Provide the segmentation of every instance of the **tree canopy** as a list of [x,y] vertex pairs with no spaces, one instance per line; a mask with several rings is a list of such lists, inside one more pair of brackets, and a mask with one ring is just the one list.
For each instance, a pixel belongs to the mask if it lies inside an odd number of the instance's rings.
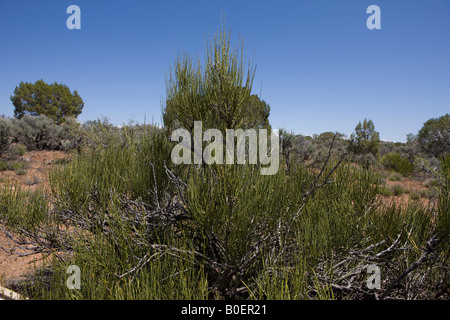
[[447,114],[438,118],[433,118],[425,122],[423,126],[420,130],[417,136],[418,141],[423,151],[436,157],[438,157],[450,151],[450,114]]
[[372,121],[366,119],[361,123],[360,121],[355,128],[355,132],[351,134],[349,150],[355,153],[360,154],[366,154],[370,153],[377,158],[379,151],[380,145],[380,141],[379,132],[375,131],[375,127]]
[[22,82],[15,88],[14,93],[11,97],[11,101],[15,107],[14,116],[19,119],[28,114],[33,116],[44,115],[59,123],[63,122],[65,117],[69,116],[76,118],[81,112],[84,106],[84,102],[76,90],[72,93],[67,85],[55,83],[49,85],[41,79],[34,83]]

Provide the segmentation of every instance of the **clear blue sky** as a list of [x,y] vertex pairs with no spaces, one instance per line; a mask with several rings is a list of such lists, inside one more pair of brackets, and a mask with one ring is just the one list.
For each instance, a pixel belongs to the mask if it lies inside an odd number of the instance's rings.
[[[351,0],[251,1],[187,0],[181,1],[107,0],[0,0],[0,113],[12,117],[14,108],[9,98],[20,81],[34,82],[40,78],[49,83],[65,83],[72,90],[77,90],[86,104],[79,118],[81,122],[106,116],[115,124],[127,123],[131,119],[138,122],[161,122],[161,103],[165,94],[165,74],[181,50],[204,57],[205,37],[214,34],[219,27],[223,12],[227,28],[232,28],[232,42],[243,36],[245,52],[257,65],[254,89],[271,107],[270,121],[273,127],[308,135],[328,131],[338,131],[349,135],[361,119],[372,119],[383,140],[404,141],[409,132],[416,134],[426,120],[450,113],[450,0]],[[373,4],[381,7],[381,30],[370,30],[366,27],[367,7]],[[81,8],[81,30],[68,30],[66,8],[73,3]]]

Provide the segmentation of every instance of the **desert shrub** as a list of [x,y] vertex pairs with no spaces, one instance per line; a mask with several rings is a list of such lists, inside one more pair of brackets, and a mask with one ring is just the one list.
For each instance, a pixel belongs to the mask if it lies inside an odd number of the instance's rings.
[[423,185],[430,188],[431,187],[437,187],[439,186],[439,182],[434,178],[429,178],[423,181]]
[[0,186],[0,221],[7,224],[12,227],[23,228],[30,231],[35,229],[42,222],[48,218],[48,203],[44,194],[39,189],[33,192],[25,191],[17,184],[6,181],[4,185]]
[[296,135],[283,129],[279,129],[280,143],[280,151],[286,161],[288,167],[291,163],[298,162],[303,163],[308,160],[315,159],[317,158],[316,146],[312,140],[302,135]]
[[[163,130],[153,126],[146,126],[137,131],[131,127],[125,127],[120,130],[103,128],[103,124],[99,124],[100,128],[91,128],[90,130],[103,129],[104,136],[95,141],[89,141],[88,152],[83,153],[55,171],[50,177],[56,192],[63,197],[66,197],[72,201],[71,206],[82,210],[87,203],[87,199],[95,193],[105,201],[109,201],[110,191],[113,190],[118,193],[127,193],[134,198],[140,197],[144,200],[149,200],[153,198],[149,191],[153,189],[155,180],[162,195],[169,181],[164,168],[165,163],[170,164],[171,146],[166,134]],[[73,178],[69,180],[62,177],[69,175]],[[103,143],[104,149],[96,149]]]
[[393,170],[403,175],[403,176],[407,176],[411,174],[413,172],[414,168],[414,167],[413,163],[406,158],[401,156],[399,153],[395,152],[390,152],[383,156],[380,160],[381,163],[384,167],[385,168],[389,170]]
[[9,167],[10,170],[15,171],[22,170],[27,168],[27,163],[23,162],[10,162],[8,167]]
[[106,117],[92,121],[88,121],[81,126],[82,140],[81,147],[94,152],[98,152],[105,148],[119,139],[121,128],[117,127],[110,123],[109,119]]
[[392,189],[388,187],[384,186],[382,186],[379,188],[379,192],[381,195],[389,197],[394,195],[394,193]]
[[390,188],[392,188],[393,195],[395,196],[399,196],[405,193],[406,193],[406,191],[402,186],[398,185],[394,185]]
[[402,179],[402,177],[400,175],[396,174],[392,174],[390,175],[389,175],[388,179],[391,181],[401,181]]
[[183,128],[191,132],[194,128],[194,121],[202,121],[205,129],[215,128],[224,132],[228,129],[249,128],[270,128],[269,120],[270,106],[256,95],[252,93],[252,86],[255,72],[255,68],[251,61],[244,61],[242,42],[234,47],[231,43],[230,36],[223,26],[206,45],[206,53],[203,63],[197,58],[193,58],[187,54],[177,57],[174,66],[170,69],[166,84],[166,100],[162,111],[164,124],[170,133],[177,128]]
[[419,200],[421,196],[420,197],[420,193],[416,192],[411,192],[410,194],[410,198],[413,200]]
[[26,169],[21,169],[23,168],[15,170],[13,171],[15,171],[17,175],[21,176],[26,174]]
[[375,167],[377,164],[377,160],[375,156],[371,153],[362,154],[356,153],[352,153],[348,159],[357,164],[358,164],[364,168],[367,169]]
[[27,178],[25,182],[25,184],[30,186],[39,184],[43,181],[38,177],[34,176],[31,179]]
[[47,149],[54,150],[59,148],[60,143],[61,127],[56,124],[49,118],[45,116],[32,116],[26,115],[19,119],[13,119],[14,131],[14,136],[16,141],[26,146],[29,150],[42,149]]
[[23,156],[27,150],[27,148],[25,145],[18,143],[13,143],[15,144],[11,144],[8,151],[9,151],[9,155],[14,157],[15,156]]
[[8,169],[8,163],[6,161],[0,160],[0,171],[4,171]]
[[78,147],[82,139],[82,135],[80,131],[80,125],[76,119],[66,118],[64,122],[59,125],[49,118],[45,116],[34,116],[26,115],[19,119],[12,119],[12,123],[14,127],[12,131],[13,140],[24,145],[30,150],[42,149],[51,150],[62,150],[66,151]]
[[81,125],[78,120],[72,117],[66,117],[63,122],[64,123],[60,124],[61,131],[59,136],[60,142],[59,148],[64,151],[68,151],[72,149],[77,149],[81,145],[83,138],[82,130],[81,129]]
[[12,126],[9,119],[2,117],[0,117],[0,154],[8,149],[9,145],[11,143],[12,137],[11,139],[12,130]]

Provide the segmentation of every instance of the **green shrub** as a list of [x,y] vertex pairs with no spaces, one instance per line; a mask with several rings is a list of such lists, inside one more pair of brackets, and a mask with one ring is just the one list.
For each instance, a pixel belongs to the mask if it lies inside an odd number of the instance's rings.
[[419,200],[421,196],[420,193],[416,192],[411,192],[410,194],[410,198],[413,200]]
[[14,132],[15,138],[18,142],[25,145],[29,150],[40,149],[48,149],[53,150],[58,149],[61,138],[61,134],[62,128],[54,123],[51,119],[45,116],[34,116],[26,115],[19,119],[13,119]]
[[15,170],[16,174],[20,176],[25,175],[26,173],[26,169],[17,169],[19,170]]
[[394,194],[391,188],[385,186],[381,186],[379,189],[379,192],[381,195],[389,197],[394,195]]
[[400,175],[396,174],[392,174],[387,178],[391,181],[401,181],[402,179]]
[[403,176],[407,176],[411,174],[412,173],[414,169],[414,165],[408,159],[403,157],[397,152],[389,152],[380,159],[381,164],[387,169],[389,170],[393,170],[403,175]]
[[437,187],[439,186],[439,182],[434,178],[430,178],[426,179],[423,183],[423,185],[429,188],[433,187]]
[[26,169],[27,165],[27,163],[23,162],[10,162],[8,165],[9,170],[14,171],[16,171]]
[[0,160],[0,171],[4,171],[8,169],[8,163],[2,160]]
[[405,193],[406,193],[406,191],[402,186],[398,185],[394,185],[393,187],[392,185],[392,191],[394,195],[395,196],[399,196]]
[[0,154],[8,149],[9,145],[11,141],[12,127],[10,120],[6,118],[2,117],[0,117]]
[[25,145],[21,144],[12,144],[9,149],[9,154],[12,156],[23,156],[27,150],[27,148]]

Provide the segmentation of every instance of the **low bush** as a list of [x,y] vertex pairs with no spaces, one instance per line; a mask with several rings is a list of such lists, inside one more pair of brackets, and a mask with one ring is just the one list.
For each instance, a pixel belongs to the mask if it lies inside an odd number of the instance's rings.
[[68,118],[60,125],[56,124],[53,120],[45,116],[32,116],[26,115],[20,119],[12,119],[13,130],[12,132],[13,140],[24,145],[30,150],[44,150],[60,150],[67,151],[78,147],[82,140],[82,135],[80,129],[80,125],[76,119]]
[[0,160],[0,171],[4,171],[8,169],[8,163],[6,161]]
[[415,200],[419,200],[421,196],[420,193],[416,192],[411,192],[410,195],[410,199]]
[[11,134],[12,136],[12,126],[10,120],[6,118],[2,117],[0,117],[0,155],[5,151],[7,150],[12,139]]
[[379,189],[379,192],[381,195],[389,197],[394,195],[394,194],[391,188],[385,186],[381,186]]
[[413,163],[406,158],[401,156],[399,153],[395,152],[390,152],[386,154],[379,160],[384,167],[385,168],[389,170],[393,170],[403,175],[403,176],[407,176],[411,174],[413,172],[414,168],[414,167]]
[[8,151],[9,155],[15,157],[19,156],[23,156],[27,150],[27,148],[25,145],[17,143],[13,143],[15,144],[11,144]]
[[402,179],[402,177],[400,175],[396,174],[392,174],[387,178],[391,181],[401,181]]
[[392,188],[393,195],[395,196],[399,196],[405,193],[407,193],[407,189],[406,191],[402,186],[398,185],[394,185],[390,188]]

